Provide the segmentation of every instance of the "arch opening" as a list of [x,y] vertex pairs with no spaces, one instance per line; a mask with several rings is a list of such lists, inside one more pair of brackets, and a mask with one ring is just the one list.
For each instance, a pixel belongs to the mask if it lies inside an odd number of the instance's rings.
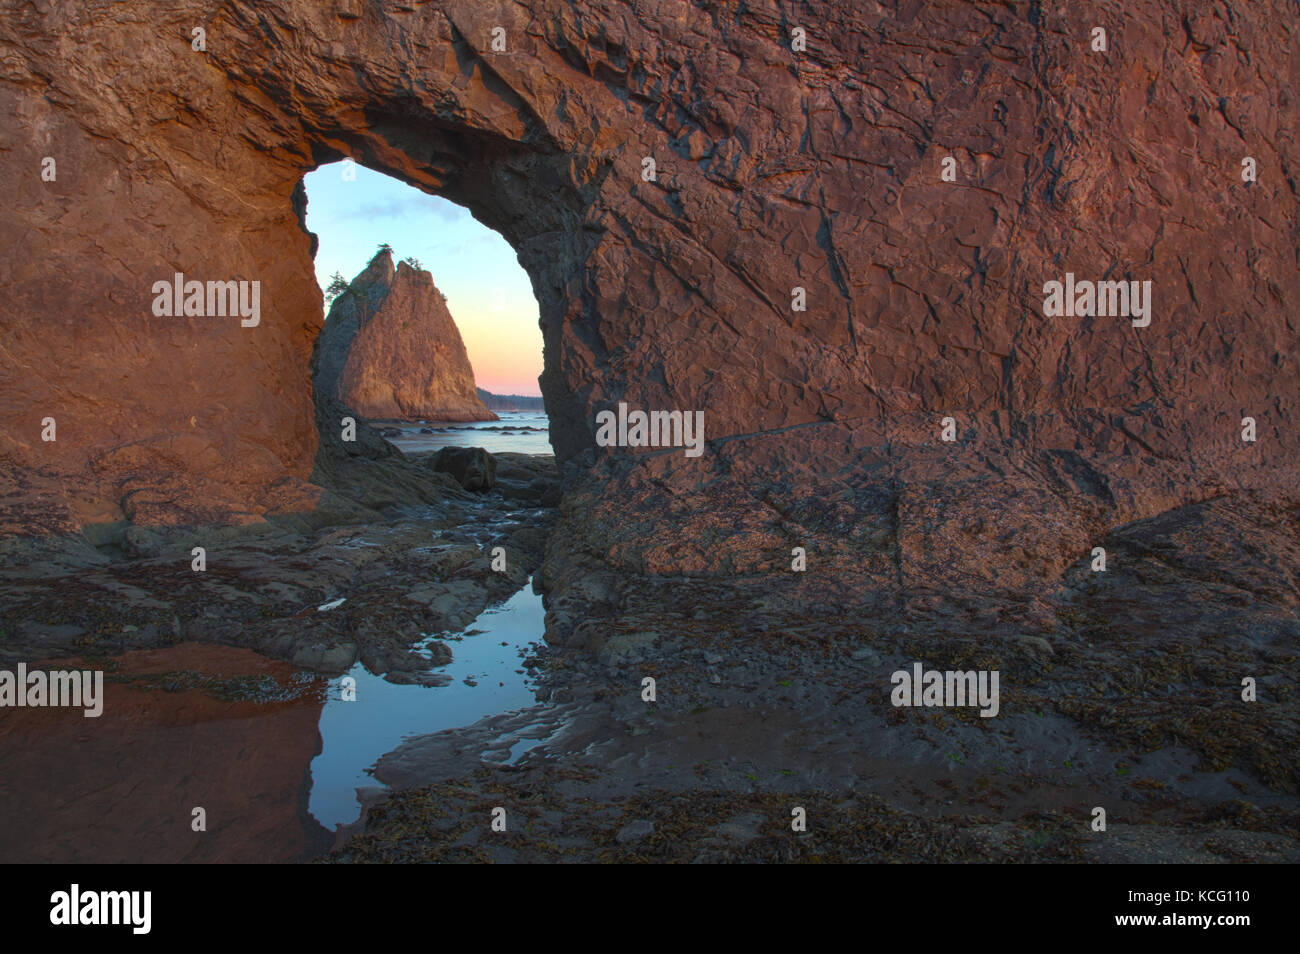
[[468,209],[347,160],[319,167],[302,178],[303,225],[313,235],[314,271],[324,299],[325,320],[313,359],[313,387],[362,416],[405,452],[426,451],[458,443],[494,451],[552,454],[539,382],[544,355],[537,303],[530,280],[506,238],[474,219]]
[[[601,234],[586,220],[591,198],[566,153],[528,130],[481,129],[475,117],[434,118],[426,103],[408,103],[401,95],[370,99],[363,107],[364,121],[356,125],[343,117],[336,128],[311,132],[310,162],[296,169],[299,180],[293,187],[293,203],[300,226],[309,234],[307,193],[302,183],[337,164],[351,162],[360,175],[380,176],[440,204],[441,210],[458,209],[481,231],[493,233],[515,253],[509,271],[528,277],[541,336],[542,360],[537,387],[551,421],[551,441],[560,461],[574,457],[591,443],[589,428],[583,426],[590,387],[583,383],[589,375],[573,372],[576,365],[589,366],[586,356],[575,360],[574,345],[585,355],[602,355],[605,344],[593,337],[584,313],[591,253]],[[510,292],[517,300],[524,290],[516,279]],[[313,235],[312,255],[319,252]],[[561,336],[572,339],[566,349]]]

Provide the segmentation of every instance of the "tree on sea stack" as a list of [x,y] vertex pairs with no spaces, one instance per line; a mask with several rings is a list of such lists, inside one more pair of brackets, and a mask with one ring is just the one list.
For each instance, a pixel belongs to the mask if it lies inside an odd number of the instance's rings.
[[340,272],[336,271],[332,276],[329,284],[325,290],[324,297],[325,306],[329,306],[333,301],[337,297],[348,289],[348,283],[343,277]]

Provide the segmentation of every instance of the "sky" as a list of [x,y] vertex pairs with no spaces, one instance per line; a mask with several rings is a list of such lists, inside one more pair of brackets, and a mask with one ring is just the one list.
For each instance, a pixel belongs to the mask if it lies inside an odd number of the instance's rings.
[[354,180],[345,179],[345,162],[325,165],[305,176],[308,229],[320,237],[315,264],[318,281],[323,290],[336,270],[349,282],[367,265],[381,243],[392,245],[395,260],[416,257],[431,274],[435,285],[442,291],[466,346],[478,386],[497,394],[540,395],[537,379],[542,369],[542,344],[537,303],[529,280],[513,249],[501,235],[476,221],[464,207],[419,191],[395,179],[353,164]]

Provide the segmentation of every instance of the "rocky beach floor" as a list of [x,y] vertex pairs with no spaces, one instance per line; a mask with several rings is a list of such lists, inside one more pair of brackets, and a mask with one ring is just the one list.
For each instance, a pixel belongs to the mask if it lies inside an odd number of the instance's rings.
[[[923,613],[846,614],[799,584],[763,577],[612,576],[555,534],[558,477],[551,457],[501,453],[491,488],[471,491],[430,467],[434,455],[413,455],[404,473],[433,487],[423,502],[397,501],[366,522],[278,523],[216,531],[124,531],[96,546],[84,537],[11,542],[0,575],[1,663],[71,660],[105,671],[109,686],[104,722],[36,709],[0,720],[0,756],[30,770],[9,773],[0,789],[0,857],[5,860],[522,861],[1300,861],[1295,710],[1295,629],[1220,588],[1207,604],[1205,574],[1147,569],[1145,614],[1068,598],[1053,604],[1053,625],[1034,632]],[[348,673],[362,671],[435,700],[479,618],[519,594],[542,593],[548,614],[517,663],[527,702],[441,732],[411,734],[377,759],[355,823],[330,832],[309,811],[322,708]],[[1003,690],[998,717],[983,719],[974,708],[894,708],[890,675],[919,662],[936,669],[999,670]],[[1260,673],[1258,704],[1240,702],[1239,673]],[[207,805],[209,830],[190,830],[192,806]],[[207,569],[192,569],[191,547],[203,543]],[[1106,831],[1092,829],[1096,807],[1106,810]]]
[[[544,706],[408,742],[379,760],[375,775],[399,793],[370,808],[364,831],[326,859],[345,861],[1010,861],[1172,862],[1297,861],[1300,833],[1294,754],[1285,724],[1256,725],[1202,695],[1190,703],[1165,689],[1188,670],[1221,671],[1233,649],[1223,645],[1180,651],[1172,639],[1137,650],[1118,641],[1107,645],[1075,632],[1054,643],[996,636],[955,638],[880,630],[866,636],[857,620],[801,619],[761,606],[761,590],[660,582],[661,612],[625,616],[583,648],[542,648],[537,663]],[[996,719],[980,719],[973,709],[896,709],[889,702],[889,675],[920,658],[935,666],[1002,668],[1004,709]],[[495,756],[517,738],[542,739],[513,765],[498,764]],[[492,833],[488,823],[494,807],[507,808],[510,833]],[[1091,829],[1094,808],[1106,808],[1106,832]],[[656,702],[643,702],[642,680],[655,678]],[[792,831],[792,812],[806,812],[807,831]],[[1120,681],[1147,686],[1132,702]]]

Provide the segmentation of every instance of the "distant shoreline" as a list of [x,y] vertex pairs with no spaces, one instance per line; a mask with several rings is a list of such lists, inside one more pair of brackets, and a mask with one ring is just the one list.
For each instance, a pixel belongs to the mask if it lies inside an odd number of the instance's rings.
[[495,394],[480,387],[476,387],[477,396],[488,409],[494,411],[515,411],[524,413],[533,412],[545,413],[544,399],[540,396],[535,396],[513,394],[503,395]]

